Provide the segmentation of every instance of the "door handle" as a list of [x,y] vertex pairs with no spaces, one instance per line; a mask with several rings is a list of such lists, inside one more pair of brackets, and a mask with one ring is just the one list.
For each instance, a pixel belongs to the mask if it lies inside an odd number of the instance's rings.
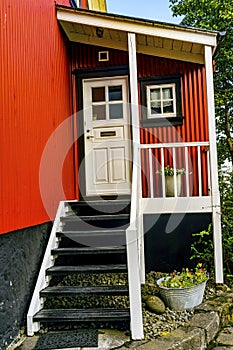
[[89,135],[86,137],[88,140],[94,138],[94,136],[90,135]]

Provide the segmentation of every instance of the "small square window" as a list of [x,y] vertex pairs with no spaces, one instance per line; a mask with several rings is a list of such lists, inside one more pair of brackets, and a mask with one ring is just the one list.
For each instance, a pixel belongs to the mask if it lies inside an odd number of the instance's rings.
[[104,61],[109,61],[109,51],[99,51],[98,54],[98,60],[99,62]]
[[120,85],[118,86],[110,86],[108,90],[109,94],[109,101],[113,101],[122,100],[122,86]]
[[102,87],[93,87],[92,90],[92,102],[101,102],[105,101],[105,88],[104,86]]
[[92,117],[93,121],[100,120],[106,120],[106,106],[104,105],[93,105],[92,108]]
[[146,87],[147,91],[147,117],[150,118],[163,117],[163,116],[167,117],[171,117],[176,116],[176,103],[175,88],[175,84],[168,84],[164,85],[160,84],[162,85],[156,85],[148,86]]
[[123,118],[123,104],[113,104],[109,105],[109,119],[119,119]]
[[180,80],[180,76],[170,76],[166,77],[157,77],[147,78],[141,79],[141,91],[142,109],[142,113],[143,117],[142,122],[143,127],[163,126],[176,125],[181,125],[183,122],[181,107],[181,95]]

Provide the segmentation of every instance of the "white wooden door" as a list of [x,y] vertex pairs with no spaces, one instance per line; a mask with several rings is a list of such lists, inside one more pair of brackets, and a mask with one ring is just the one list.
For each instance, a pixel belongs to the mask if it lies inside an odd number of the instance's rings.
[[128,100],[128,92],[127,77],[112,77],[104,79],[87,79],[83,81],[84,110],[84,127],[85,161],[86,187],[86,195],[102,195],[129,194],[131,189],[131,155],[130,120]]

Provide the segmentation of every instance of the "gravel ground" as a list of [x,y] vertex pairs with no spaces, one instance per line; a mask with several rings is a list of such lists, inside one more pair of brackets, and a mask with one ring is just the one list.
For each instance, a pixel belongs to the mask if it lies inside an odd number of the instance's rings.
[[[194,312],[193,310],[179,311],[170,310],[167,306],[164,313],[160,315],[150,312],[147,308],[145,302],[146,296],[151,295],[159,295],[158,288],[155,281],[164,274],[157,272],[151,272],[146,275],[146,284],[142,288],[143,321],[144,327],[144,331],[146,339],[154,339],[161,335],[163,335],[183,325],[190,319]],[[102,297],[75,298],[58,298],[48,299],[46,302],[46,307],[51,308],[61,307],[66,308],[102,308],[106,307],[127,308],[129,307],[129,301],[127,296],[112,297],[104,296]],[[97,274],[71,275],[64,278],[60,284],[61,285],[74,285],[79,286],[102,285],[127,285],[127,274],[122,273],[120,274]],[[204,298],[205,300],[216,294],[215,286],[209,281],[207,285]],[[125,324],[118,324],[116,328],[124,330]],[[68,327],[64,325],[60,327],[67,329]],[[48,328],[42,330],[43,333],[48,330]],[[103,327],[107,327],[104,323]],[[110,327],[112,325],[106,325]],[[75,326],[76,329],[79,326]]]

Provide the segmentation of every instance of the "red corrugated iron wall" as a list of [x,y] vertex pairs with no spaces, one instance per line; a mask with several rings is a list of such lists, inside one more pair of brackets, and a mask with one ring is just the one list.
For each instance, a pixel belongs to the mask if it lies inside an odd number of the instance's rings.
[[[72,43],[72,71],[76,69],[84,70],[85,69],[91,69],[109,67],[115,66],[128,65],[128,52],[121,52],[118,55],[119,51],[111,49],[108,49],[109,53],[109,61],[105,62],[98,62],[98,52],[101,51],[106,50],[105,48],[88,45],[80,44],[76,44]],[[75,77],[73,74],[73,110],[78,111],[81,107],[76,105],[78,98]],[[78,169],[79,165],[78,163],[79,159],[79,152],[78,143],[75,143],[75,169]],[[79,119],[75,123],[75,131],[77,132],[79,125]],[[76,196],[79,197],[79,189],[76,184]],[[78,181],[75,183],[78,184]],[[79,117],[82,115],[81,113]]]
[[98,51],[106,51],[106,48],[88,45],[82,44],[77,44],[73,43],[72,48],[72,61],[73,69],[90,69],[118,66],[124,65],[128,65],[128,54],[126,51],[122,51],[111,49],[107,49],[109,52],[109,61],[104,61],[98,62]]
[[[39,179],[39,170],[41,158],[47,142],[59,124],[72,114],[70,62],[66,43],[57,22],[55,5],[54,0],[42,0],[38,1],[24,0],[0,0],[0,112],[1,126],[0,130],[1,150],[0,177],[0,198],[1,208],[0,233],[8,232],[14,230],[39,224],[50,219],[45,210],[41,198]],[[47,179],[48,185],[47,204],[55,214],[60,197],[57,190],[57,165],[61,160],[63,145],[69,142],[72,138],[72,128],[66,128],[64,135],[64,139],[53,143],[53,157],[47,169]],[[62,171],[64,192],[69,199],[74,197],[73,151],[71,150],[66,157]],[[69,0],[60,0],[59,3],[63,5],[69,5]]]
[[[178,61],[142,55],[138,55],[138,72],[139,78],[154,76],[172,75],[181,74],[182,106],[182,114],[184,118],[183,126],[178,126],[155,128],[141,129],[141,142],[146,144],[155,143],[188,142],[208,141],[208,120],[206,100],[205,66]],[[190,184],[192,183],[190,190],[193,196],[198,194],[198,182],[194,179],[198,179],[197,154],[197,150],[193,148],[189,148],[189,155],[190,165],[192,174],[190,178]],[[203,195],[208,195],[207,159],[207,154],[204,147],[201,148],[202,168],[202,191]],[[150,194],[148,183],[149,174],[148,159],[148,152],[143,152],[142,155],[144,171],[143,182],[143,195],[146,196]],[[177,167],[181,168],[185,167],[185,161],[184,152],[180,150],[177,153]],[[171,152],[171,148],[165,151],[165,165],[173,165]],[[161,164],[160,151],[154,152],[155,159]],[[155,188],[159,189],[159,178],[157,178],[157,183],[155,183]],[[154,172],[161,169],[154,164]],[[161,191],[157,191],[156,195],[161,196]]]
[[[138,70],[138,77],[143,78],[157,76],[174,75],[181,74],[182,104],[182,113],[185,118],[182,126],[153,128],[141,128],[141,143],[149,144],[151,143],[184,142],[208,141],[208,121],[206,99],[206,93],[205,70],[204,66],[196,64],[168,59],[137,54]],[[128,52],[109,49],[109,62],[98,62],[98,52],[104,48],[80,44],[73,44],[72,49],[72,62],[73,69],[82,69],[115,66],[128,65]],[[202,189],[204,195],[207,195],[208,191],[207,166],[207,156],[203,147],[201,150],[202,158],[202,176],[203,180]],[[146,179],[148,171],[148,155],[144,152],[143,159],[143,164],[145,176],[143,180],[143,195],[147,196],[149,192],[148,184]],[[194,178],[197,173],[197,152],[193,149],[189,150],[192,169],[192,177]],[[177,167],[184,167],[184,154],[179,150],[177,160]],[[169,150],[165,155],[165,160],[166,164],[172,165],[172,161]],[[197,195],[198,191],[198,182],[194,180],[194,186],[192,190],[192,195]],[[159,160],[159,152],[154,152],[155,157]],[[140,83],[139,85],[139,97],[140,95]]]

